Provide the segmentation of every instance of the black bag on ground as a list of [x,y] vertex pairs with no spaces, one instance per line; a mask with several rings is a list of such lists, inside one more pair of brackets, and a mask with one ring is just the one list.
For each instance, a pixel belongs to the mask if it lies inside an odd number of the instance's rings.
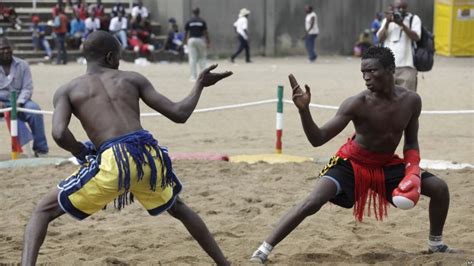
[[[413,42],[414,50],[413,58],[415,67],[418,71],[423,72],[429,71],[432,69],[434,62],[434,54],[435,50],[434,43],[434,35],[422,25],[421,30],[421,34],[419,42]],[[410,19],[410,29],[411,27],[414,14]]]

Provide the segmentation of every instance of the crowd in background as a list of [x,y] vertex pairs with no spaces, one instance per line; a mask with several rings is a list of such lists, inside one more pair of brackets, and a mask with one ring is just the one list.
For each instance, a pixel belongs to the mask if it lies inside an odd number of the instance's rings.
[[[52,56],[52,44],[57,51],[56,64],[67,64],[67,50],[73,50],[82,49],[82,43],[90,33],[99,30],[108,31],[115,35],[120,42],[122,48],[133,51],[139,55],[145,55],[156,49],[164,49],[183,54],[183,33],[178,31],[178,27],[175,19],[170,18],[170,31],[165,46],[153,41],[153,35],[148,8],[143,5],[141,0],[134,0],[132,8],[128,9],[119,1],[112,7],[111,11],[107,13],[101,0],[88,4],[83,0],[58,0],[51,11],[51,18],[41,22],[40,16],[33,14],[31,18],[32,42],[35,50],[45,50],[45,59],[50,60]],[[11,23],[11,27],[18,30],[22,27],[14,8],[8,8],[0,5],[1,20]],[[47,36],[52,36],[54,42],[50,43]]]

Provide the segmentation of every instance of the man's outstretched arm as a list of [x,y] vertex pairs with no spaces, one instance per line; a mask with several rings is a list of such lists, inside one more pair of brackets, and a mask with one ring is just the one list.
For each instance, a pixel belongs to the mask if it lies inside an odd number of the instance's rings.
[[184,123],[190,117],[196,106],[204,87],[208,87],[213,85],[219,81],[233,74],[233,73],[229,71],[218,73],[211,73],[211,70],[215,69],[218,65],[212,65],[201,72],[194,86],[189,95],[179,102],[173,102],[169,99],[155,90],[152,84],[147,79],[142,76],[137,76],[138,83],[140,91],[140,96],[145,103],[152,108],[165,116],[171,120],[178,123]]

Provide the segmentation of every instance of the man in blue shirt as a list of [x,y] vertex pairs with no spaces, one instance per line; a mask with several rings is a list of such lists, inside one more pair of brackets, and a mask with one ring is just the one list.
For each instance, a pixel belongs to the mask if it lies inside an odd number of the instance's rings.
[[33,16],[32,19],[33,26],[32,27],[32,36],[33,46],[35,50],[39,48],[43,48],[45,50],[46,54],[45,59],[47,60],[51,59],[52,55],[52,53],[50,45],[48,41],[45,37],[46,36],[45,27],[44,25],[39,24],[40,20],[41,19],[37,16]]
[[[31,73],[28,64],[21,59],[13,56],[11,45],[6,37],[1,37],[0,41],[0,109],[10,107],[11,103],[9,99],[10,91],[17,90],[17,106],[29,109],[40,110],[39,105],[32,101],[31,98],[33,90],[33,85]],[[33,150],[36,156],[47,154],[49,151],[45,135],[44,126],[43,115],[23,112],[19,112],[18,116],[19,120],[24,121],[28,124],[33,134]]]
[[73,18],[70,23],[70,27],[68,43],[72,49],[78,49],[82,43],[84,36],[86,30],[84,21],[79,18],[76,13],[77,12],[73,12]]

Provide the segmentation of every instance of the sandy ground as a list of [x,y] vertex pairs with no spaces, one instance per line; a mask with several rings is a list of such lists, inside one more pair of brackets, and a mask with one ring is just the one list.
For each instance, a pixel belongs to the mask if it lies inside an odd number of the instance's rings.
[[[329,204],[316,215],[308,219],[274,250],[270,262],[280,264],[298,264],[325,263],[330,265],[361,264],[426,264],[465,265],[474,259],[474,192],[473,169],[454,171],[434,171],[449,184],[451,191],[451,207],[445,230],[445,242],[466,251],[463,255],[424,255],[428,232],[427,199],[423,197],[418,207],[410,211],[390,210],[388,219],[380,223],[371,218],[357,224],[349,211]],[[311,163],[271,165],[263,163],[256,164],[192,161],[177,161],[174,167],[186,186],[182,198],[203,217],[227,256],[235,264],[246,264],[249,256],[288,208],[304,198],[315,183],[315,177],[323,165]],[[210,260],[187,233],[184,227],[168,215],[150,218],[137,202],[119,213],[110,208],[80,223],[65,216],[53,222],[40,255],[39,262],[58,265],[151,264],[210,264]],[[236,74],[221,83],[205,90],[197,108],[214,107],[276,98],[276,86],[285,85],[285,99],[291,99],[287,75],[292,72],[300,82],[309,84],[312,89],[313,103],[339,105],[343,99],[364,89],[359,59],[340,57],[323,57],[315,64],[306,63],[303,57],[289,58],[256,58],[253,64],[218,62],[220,70],[232,70]],[[194,114],[186,124],[174,124],[162,117],[143,118],[143,125],[157,137],[162,145],[169,146],[171,152],[217,152],[231,155],[269,153],[274,152],[276,103],[217,112]],[[0,215],[3,222],[0,226],[0,263],[18,263],[20,254],[23,229],[35,205],[43,195],[75,169],[73,165],[9,169],[0,170],[1,196]],[[423,97],[423,110],[474,110],[474,59],[437,57],[434,70],[419,77],[419,94]],[[420,120],[419,139],[423,158],[469,163],[474,164],[474,115],[423,115]],[[283,147],[285,153],[323,159],[329,157],[354,130],[351,125],[337,137],[322,147],[312,148],[306,140],[295,107],[287,104],[284,108],[285,117]],[[189,72],[187,64],[155,64],[145,67],[123,63],[121,69],[137,71],[147,76],[161,93],[176,101],[187,95],[192,85],[188,78]],[[66,66],[32,66],[35,88],[33,99],[45,110],[52,110],[52,97],[56,88],[84,72],[86,66],[73,64]],[[45,120],[51,156],[69,156],[50,139],[51,116],[46,115]],[[0,158],[6,160],[9,156],[9,136],[5,127],[0,132]],[[313,109],[313,116],[320,125],[334,115],[334,110]],[[87,139],[79,124],[75,119],[70,127],[79,139]],[[152,112],[149,108],[143,105],[142,112]]]

